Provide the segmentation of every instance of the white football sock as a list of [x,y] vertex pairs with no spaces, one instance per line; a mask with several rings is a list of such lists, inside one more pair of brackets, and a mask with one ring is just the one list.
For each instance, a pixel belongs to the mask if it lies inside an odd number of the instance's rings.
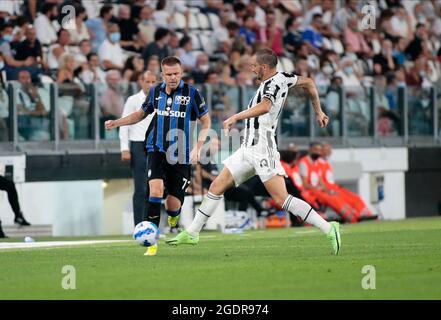
[[197,211],[193,221],[192,221],[191,225],[187,228],[187,232],[194,236],[197,236],[209,218],[213,213],[223,197],[223,195],[219,196],[209,192],[204,198],[201,205]]
[[313,225],[317,227],[326,234],[332,229],[331,224],[325,220],[306,202],[300,199],[296,198],[289,194],[282,207],[285,210],[297,216],[301,217],[303,221]]

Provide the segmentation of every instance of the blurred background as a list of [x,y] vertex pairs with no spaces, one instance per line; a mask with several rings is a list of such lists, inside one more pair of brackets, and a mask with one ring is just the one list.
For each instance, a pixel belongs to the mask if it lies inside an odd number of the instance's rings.
[[[104,120],[120,118],[126,98],[140,91],[137,81],[144,70],[160,75],[160,59],[175,54],[183,63],[185,80],[199,88],[209,107],[213,128],[219,133],[224,119],[246,108],[258,85],[248,66],[249,57],[261,47],[271,47],[279,56],[279,70],[313,78],[319,90],[322,107],[332,120],[325,130],[316,125],[311,105],[303,91],[292,88],[280,118],[277,138],[280,151],[296,150],[296,161],[305,154],[311,141],[323,141],[335,148],[330,159],[337,182],[358,194],[381,219],[400,219],[441,214],[441,131],[440,127],[441,85],[441,0],[391,0],[368,1],[356,0],[247,0],[239,1],[205,0],[71,1],[1,0],[0,6],[0,174],[15,183],[23,213],[32,225],[35,234],[64,235],[95,235],[130,233],[133,223],[131,202],[133,190],[130,166],[121,160],[118,130],[104,131]],[[198,179],[200,171],[195,167],[186,209],[191,214],[206,189]],[[0,217],[4,227],[12,226],[14,217],[5,192],[0,192]],[[207,230],[225,227],[225,212],[244,212],[234,204],[226,204],[226,210],[207,225]],[[256,199],[270,212],[264,195],[256,194]],[[221,145],[220,157],[225,158],[231,151]],[[252,217],[254,208],[250,206],[245,211]],[[237,129],[243,129],[243,123],[237,123]],[[9,233],[18,231],[11,227]]]

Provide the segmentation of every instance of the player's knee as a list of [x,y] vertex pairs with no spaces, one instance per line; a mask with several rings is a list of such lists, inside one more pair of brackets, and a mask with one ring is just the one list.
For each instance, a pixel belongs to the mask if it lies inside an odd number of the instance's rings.
[[164,189],[163,191],[163,186],[152,185],[154,186],[150,186],[149,191],[150,196],[153,197],[162,197],[163,195]]
[[209,192],[215,195],[223,195],[225,191],[223,186],[222,183],[220,183],[218,179],[215,179],[211,184],[209,188]]

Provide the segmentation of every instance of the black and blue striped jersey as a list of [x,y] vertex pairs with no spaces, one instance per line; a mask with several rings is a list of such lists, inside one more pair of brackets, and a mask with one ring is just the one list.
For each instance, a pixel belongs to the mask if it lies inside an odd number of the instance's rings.
[[197,120],[209,112],[202,96],[197,89],[181,80],[179,86],[169,94],[166,93],[166,86],[165,82],[151,88],[142,107],[143,111],[149,114],[155,112],[146,134],[146,146],[147,152],[163,152],[167,154],[169,160],[176,161],[182,164],[190,164],[190,137],[192,134],[192,129],[191,122]]

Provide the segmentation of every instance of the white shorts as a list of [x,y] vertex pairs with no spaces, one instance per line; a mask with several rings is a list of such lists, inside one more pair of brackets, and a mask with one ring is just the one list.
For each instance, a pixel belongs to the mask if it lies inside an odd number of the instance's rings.
[[269,180],[276,175],[286,176],[285,171],[280,162],[280,155],[277,150],[253,146],[254,147],[241,147],[232,155],[223,161],[223,163],[230,171],[234,179],[236,187],[238,186],[252,177],[257,174],[263,183]]

